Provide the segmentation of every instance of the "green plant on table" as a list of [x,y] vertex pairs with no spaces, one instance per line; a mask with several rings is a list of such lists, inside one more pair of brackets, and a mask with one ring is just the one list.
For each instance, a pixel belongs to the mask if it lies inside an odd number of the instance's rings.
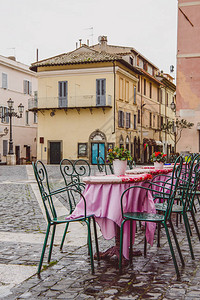
[[132,161],[133,158],[132,158],[129,150],[122,148],[124,147],[118,148],[120,147],[114,147],[112,150],[111,147],[108,151],[107,156],[107,161],[111,163],[116,159],[122,160],[123,161],[128,160]]

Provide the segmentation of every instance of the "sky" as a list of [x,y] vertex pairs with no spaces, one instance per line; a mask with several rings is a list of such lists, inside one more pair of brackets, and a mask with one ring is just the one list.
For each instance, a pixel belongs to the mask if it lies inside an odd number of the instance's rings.
[[[29,65],[36,61],[36,49],[38,48],[40,60],[71,51],[76,48],[76,43],[82,38],[82,43],[86,43],[89,38],[90,45],[98,43],[98,37],[102,35],[106,35],[108,39],[108,44],[133,47],[147,58],[161,70],[170,74],[170,65],[176,66],[177,34],[177,0],[125,0],[121,1],[107,0],[21,0],[0,0],[0,55],[7,56],[16,55],[16,60]],[[175,76],[175,72],[170,75]]]

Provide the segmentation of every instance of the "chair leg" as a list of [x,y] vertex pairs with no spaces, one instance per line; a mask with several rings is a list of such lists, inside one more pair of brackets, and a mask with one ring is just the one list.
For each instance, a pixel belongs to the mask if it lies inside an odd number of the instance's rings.
[[133,223],[131,219],[130,221],[130,241],[129,256],[129,260],[131,266],[132,264],[132,259],[133,245]]
[[48,259],[48,263],[50,263],[52,251],[54,240],[55,234],[56,226],[54,223],[53,228],[52,235],[50,245]]
[[62,251],[63,246],[66,235],[68,229],[69,223],[66,224],[66,225],[62,239],[60,247],[60,251]]
[[144,257],[146,257],[147,251],[147,246],[146,233],[146,221],[145,224],[145,230],[144,243]]
[[120,233],[120,246],[119,261],[119,271],[121,274],[122,270],[122,258],[123,252],[122,254],[123,250],[123,230],[124,224],[126,221],[127,220],[123,220],[121,224]]
[[88,245],[90,256],[91,266],[92,274],[94,274],[94,262],[93,257],[92,242],[91,236],[90,221],[88,217],[88,219],[84,221],[86,222],[88,229]]
[[40,260],[38,268],[37,274],[40,275],[40,273],[42,265],[45,252],[48,238],[50,230],[50,224],[48,224],[46,233],[44,242],[43,246]]
[[92,217],[93,221],[94,232],[95,240],[96,250],[97,256],[97,260],[100,261],[99,249],[98,242],[97,232],[95,219],[94,216]]
[[174,228],[173,224],[171,220],[169,220],[169,222],[173,236],[175,241],[176,245],[179,255],[179,256],[181,260],[182,266],[185,266],[184,260],[182,254],[179,244],[177,238]]
[[183,218],[185,226],[187,238],[189,246],[192,259],[195,259],[194,255],[191,241],[190,236],[190,234],[188,226],[189,221],[188,220],[186,213],[183,213]]
[[166,224],[164,224],[165,229],[169,245],[172,256],[173,261],[177,276],[177,280],[178,279],[180,278],[180,274],[177,263],[174,251],[171,240],[168,229]]
[[159,222],[157,225],[157,247],[160,247],[160,238],[161,226]]
[[190,211],[195,227],[199,240],[200,240],[200,235],[198,227],[195,216],[193,210]]

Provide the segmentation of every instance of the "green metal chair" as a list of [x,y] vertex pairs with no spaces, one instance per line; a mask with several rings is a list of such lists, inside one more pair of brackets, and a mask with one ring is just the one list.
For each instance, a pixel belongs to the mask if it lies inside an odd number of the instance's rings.
[[113,174],[114,174],[113,167],[111,163],[106,164],[104,159],[101,157],[97,157],[97,165],[99,172],[105,172],[107,176],[109,173],[107,167],[109,167],[110,173]]
[[[122,216],[123,220],[121,224],[120,235],[120,252],[119,267],[120,273],[122,270],[122,259],[123,237],[123,231],[125,222],[130,221],[130,249],[129,258],[132,263],[132,222],[134,221],[149,222],[153,222],[162,225],[165,229],[173,261],[177,276],[177,278],[180,278],[180,274],[173,247],[168,229],[168,225],[170,226],[175,242],[181,262],[184,267],[184,262],[180,247],[178,242],[174,228],[171,219],[171,214],[174,201],[177,191],[179,180],[181,174],[183,159],[182,157],[177,157],[174,168],[172,173],[170,186],[170,190],[168,191],[167,204],[167,208],[164,214],[157,214],[141,212],[130,212],[125,211],[124,207],[124,203],[126,203],[126,197],[130,190],[136,188],[143,189],[152,193],[158,191],[151,188],[142,186],[133,186],[124,191],[121,196],[121,208]],[[145,235],[144,252],[144,256],[146,256],[147,244]]]
[[[200,178],[200,155],[195,156],[190,162],[189,168],[186,171],[186,177],[185,174],[180,178],[179,183],[180,181],[179,188],[179,198],[180,204],[174,204],[172,209],[172,213],[178,214],[183,216],[184,223],[188,242],[192,259],[195,259],[191,240],[190,235],[193,235],[192,234],[188,217],[188,213],[190,213],[197,233],[199,239],[200,241],[200,235],[198,227],[195,216],[194,207],[194,201],[196,194],[197,188],[199,184]],[[165,213],[167,206],[166,202],[162,202],[164,203],[157,203],[155,204],[157,212],[161,212]]]
[[[47,244],[50,228],[53,228],[52,233],[49,250],[48,259],[48,263],[50,263],[55,234],[56,226],[60,224],[66,224],[66,229],[70,223],[81,221],[85,222],[87,226],[88,234],[88,245],[90,257],[92,273],[94,273],[94,267],[92,245],[90,223],[90,219],[93,220],[95,239],[97,255],[97,259],[99,260],[99,256],[98,243],[95,220],[93,215],[87,215],[86,201],[84,197],[81,193],[79,188],[77,188],[77,184],[73,183],[62,188],[57,190],[51,191],[49,182],[48,177],[47,171],[44,165],[41,161],[37,161],[34,163],[32,163],[36,180],[39,188],[45,210],[47,219],[47,229],[40,260],[37,273],[40,275],[41,270],[44,256]],[[68,215],[58,216],[57,217],[56,208],[54,205],[54,201],[55,197],[61,195],[59,194],[64,194],[69,204],[70,210]],[[84,213],[83,217],[78,218],[68,219],[73,211],[76,203],[77,196],[82,198],[84,202]]]

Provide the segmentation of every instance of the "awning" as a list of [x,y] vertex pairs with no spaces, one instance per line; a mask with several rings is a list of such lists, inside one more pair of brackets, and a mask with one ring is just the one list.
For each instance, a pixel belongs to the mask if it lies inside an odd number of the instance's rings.
[[163,146],[163,142],[159,141],[156,141],[156,145]]
[[148,144],[148,146],[156,146],[157,145],[155,140],[150,138],[144,138],[143,141],[144,144]]

